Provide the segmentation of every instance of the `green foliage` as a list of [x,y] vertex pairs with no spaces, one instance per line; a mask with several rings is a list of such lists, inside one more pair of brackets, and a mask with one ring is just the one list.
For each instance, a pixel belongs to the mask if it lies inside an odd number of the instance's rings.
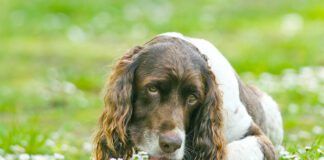
[[[59,0],[32,0],[28,1],[4,0],[0,2],[0,156],[7,154],[22,154],[27,153],[31,155],[41,154],[60,159],[62,154],[68,159],[89,159],[91,148],[91,136],[94,130],[103,105],[101,92],[112,65],[129,47],[143,43],[159,33],[170,31],[177,31],[190,36],[199,37],[212,41],[225,55],[244,79],[260,87],[274,96],[280,105],[284,119],[285,135],[284,145],[291,154],[297,155],[302,159],[316,159],[323,156],[323,126],[321,122],[323,118],[324,88],[323,79],[319,76],[324,74],[321,70],[314,67],[308,68],[304,66],[323,66],[324,62],[324,1],[319,0],[307,1],[263,1],[247,0],[243,1],[233,0],[172,1],[164,0],[151,1],[147,0],[128,1],[124,0],[98,0],[94,1],[78,0],[67,1]],[[291,76],[297,80],[290,89],[281,84]],[[311,90],[307,87],[313,80],[317,83],[316,89]],[[305,80],[301,77],[309,72],[313,78]],[[274,87],[269,87],[272,81]]]

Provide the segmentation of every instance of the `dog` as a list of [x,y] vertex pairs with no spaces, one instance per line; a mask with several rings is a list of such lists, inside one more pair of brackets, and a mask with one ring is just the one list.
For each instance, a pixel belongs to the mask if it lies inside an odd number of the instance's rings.
[[143,45],[132,48],[119,60],[108,80],[104,98],[105,108],[99,120],[99,129],[96,134],[94,142],[94,159],[101,160],[116,158],[130,159],[131,155],[138,150],[147,152],[150,159],[171,160],[221,160],[225,159],[240,160],[278,159],[276,148],[281,145],[283,138],[282,118],[276,103],[270,96],[255,87],[244,84],[226,58],[208,41],[201,39],[186,37],[179,33],[170,32],[158,35]]

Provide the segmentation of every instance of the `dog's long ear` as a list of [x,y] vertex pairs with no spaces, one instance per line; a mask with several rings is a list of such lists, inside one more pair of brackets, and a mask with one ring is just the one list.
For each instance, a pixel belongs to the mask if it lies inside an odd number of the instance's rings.
[[190,128],[190,132],[194,133],[192,135],[192,140],[190,140],[191,146],[194,151],[194,155],[192,155],[193,159],[199,159],[220,160],[225,159],[225,138],[223,134],[223,128],[222,105],[222,101],[221,94],[218,88],[215,78],[214,74],[213,74],[210,69],[203,74],[204,79],[206,88],[205,92],[206,96],[204,101],[201,107],[196,110],[193,120],[194,121],[191,130]]
[[138,46],[132,49],[123,56],[119,61],[113,71],[108,81],[105,93],[104,102],[105,100],[105,108],[99,120],[99,129],[95,137],[94,141],[95,145],[94,152],[94,158],[97,160],[107,160],[110,158],[122,158],[127,159],[132,153],[132,146],[129,140],[127,132],[127,126],[132,114],[132,98],[134,73],[137,67],[137,58],[139,53],[142,49],[142,47]]

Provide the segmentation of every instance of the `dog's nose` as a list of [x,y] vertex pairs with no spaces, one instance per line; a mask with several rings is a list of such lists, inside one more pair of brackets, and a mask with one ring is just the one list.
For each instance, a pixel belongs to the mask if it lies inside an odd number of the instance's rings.
[[159,138],[159,143],[160,147],[162,150],[163,151],[167,153],[171,153],[175,151],[181,147],[182,141],[180,137],[175,133],[172,133],[171,131],[160,135]]

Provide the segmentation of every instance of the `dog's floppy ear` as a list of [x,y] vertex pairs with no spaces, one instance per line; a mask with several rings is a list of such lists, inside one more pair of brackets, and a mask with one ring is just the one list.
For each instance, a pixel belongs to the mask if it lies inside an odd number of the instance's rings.
[[97,160],[107,160],[110,158],[122,158],[127,159],[132,153],[132,147],[128,137],[127,128],[128,123],[131,117],[132,111],[132,99],[133,85],[134,73],[138,65],[136,60],[138,56],[138,54],[143,48],[139,46],[136,46],[128,52],[119,60],[110,77],[108,81],[105,93],[104,102],[105,100],[105,108],[99,120],[99,129],[95,137],[94,142],[95,140],[94,158]]
[[205,94],[206,94],[205,100],[202,105],[202,106],[198,108],[194,114],[193,122],[192,127],[189,132],[192,132],[190,143],[190,147],[195,151],[193,156],[192,154],[193,159],[199,159],[220,160],[225,159],[225,138],[223,134],[223,128],[222,105],[222,101],[221,94],[219,90],[216,82],[215,77],[210,69],[203,74],[206,88]]

